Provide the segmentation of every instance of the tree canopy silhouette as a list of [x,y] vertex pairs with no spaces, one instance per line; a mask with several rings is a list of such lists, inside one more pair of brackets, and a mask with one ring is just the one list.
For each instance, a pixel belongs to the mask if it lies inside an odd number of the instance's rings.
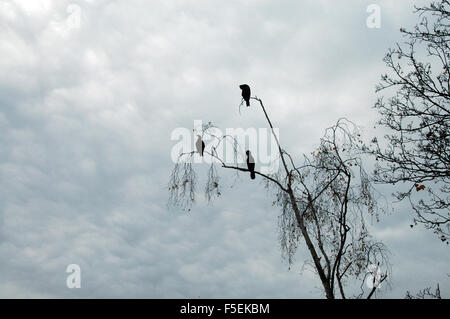
[[385,145],[375,137],[368,151],[375,156],[377,163],[374,173],[374,182],[390,184],[405,183],[408,189],[399,191],[393,195],[400,201],[407,200],[415,212],[414,223],[421,223],[436,233],[443,242],[448,242],[450,235],[450,133],[450,71],[449,67],[450,57],[449,43],[450,37],[450,6],[448,0],[438,2],[433,2],[427,7],[415,8],[420,20],[412,31],[400,29],[406,39],[405,43],[389,50],[384,59],[389,71],[381,77],[381,81],[376,88],[377,92],[383,91],[388,98],[380,97],[375,105],[381,117],[378,123],[390,131],[385,137]]
[[[215,134],[214,126],[210,122],[202,127],[203,134],[213,143],[203,153],[212,159],[207,175],[205,190],[206,199],[210,202],[216,196],[221,196],[219,168],[241,172],[250,172],[261,177],[261,181],[273,196],[272,205],[279,208],[279,238],[283,258],[291,265],[299,245],[305,244],[313,268],[320,280],[326,298],[334,298],[338,295],[343,298],[349,297],[346,287],[350,284],[360,283],[361,291],[351,296],[360,298],[364,296],[371,298],[379,287],[390,275],[390,266],[388,260],[388,251],[385,245],[375,240],[370,234],[366,222],[368,216],[377,220],[383,208],[378,205],[377,196],[365,171],[358,153],[362,143],[357,127],[345,118],[326,130],[317,148],[308,156],[299,157],[301,163],[296,165],[296,160],[281,145],[262,100],[256,97],[251,97],[259,103],[276,144],[276,152],[281,163],[278,172],[267,174],[237,161],[239,153],[244,151],[233,136]],[[196,151],[189,151],[180,154],[172,172],[169,183],[169,204],[183,208],[189,211],[195,201],[198,178],[192,162]],[[233,162],[228,162],[217,152],[218,146],[226,143],[233,149]],[[376,279],[368,292],[364,281],[371,276]],[[377,265],[375,269],[370,265]]]

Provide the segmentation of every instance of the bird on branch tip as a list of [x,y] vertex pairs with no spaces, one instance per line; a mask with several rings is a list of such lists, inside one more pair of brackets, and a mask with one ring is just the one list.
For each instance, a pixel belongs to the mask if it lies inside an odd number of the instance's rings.
[[250,88],[247,84],[243,84],[239,86],[242,91],[242,97],[245,101],[248,108],[250,105],[250,100],[251,92]]

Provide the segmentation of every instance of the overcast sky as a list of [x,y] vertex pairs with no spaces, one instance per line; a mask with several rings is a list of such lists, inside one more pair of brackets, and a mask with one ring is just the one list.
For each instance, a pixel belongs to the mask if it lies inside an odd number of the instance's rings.
[[[212,205],[205,204],[201,195],[189,214],[167,207],[167,185],[173,165],[170,155],[175,142],[170,137],[174,129],[181,127],[192,129],[195,120],[212,121],[221,128],[266,127],[262,114],[255,108],[238,110],[241,83],[251,84],[253,94],[263,99],[286,149],[298,157],[317,146],[324,130],[341,117],[346,117],[361,126],[367,136],[371,136],[376,114],[372,107],[376,98],[374,88],[385,68],[382,59],[388,48],[401,39],[399,27],[413,27],[417,18],[413,13],[413,3],[422,4],[426,1],[335,1],[201,0],[181,1],[107,0],[0,0],[0,297],[13,298],[198,298],[323,298],[319,279],[303,263],[309,256],[301,248],[290,271],[281,258],[277,236],[277,212],[259,183],[242,177],[233,187],[224,186],[221,198]],[[408,205],[394,205],[395,211],[372,226],[375,236],[390,248],[393,274],[392,289],[383,291],[382,297],[403,298],[407,289],[414,291],[440,283],[442,296],[450,297],[450,249],[422,227],[410,229],[412,215]],[[66,266],[77,263],[81,268],[81,289],[69,289],[66,285]],[[367,28],[368,4],[377,3],[381,10],[381,28]],[[390,202],[389,190],[381,188]]]

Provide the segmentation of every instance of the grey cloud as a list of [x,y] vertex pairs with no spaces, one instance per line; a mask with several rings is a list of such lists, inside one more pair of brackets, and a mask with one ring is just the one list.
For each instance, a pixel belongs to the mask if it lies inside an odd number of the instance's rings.
[[[384,69],[381,59],[389,46],[399,39],[399,26],[415,23],[410,3],[382,1],[382,29],[370,30],[365,25],[367,1],[353,1],[345,7],[335,1],[230,1],[226,2],[198,1],[161,2],[151,1],[40,1],[1,1],[0,34],[0,172],[0,297],[102,298],[267,297],[280,298],[323,297],[317,278],[302,264],[308,253],[301,248],[291,272],[281,259],[277,237],[277,214],[261,185],[250,184],[244,176],[233,186],[232,174],[224,172],[223,196],[209,207],[199,194],[197,206],[187,215],[167,207],[167,184],[172,166],[170,133],[177,127],[192,128],[194,120],[212,121],[220,127],[266,127],[255,105],[239,114],[240,83],[251,83],[255,94],[263,98],[288,150],[309,153],[318,142],[323,130],[344,115],[367,129],[373,125],[374,86]],[[394,285],[386,297],[402,297],[407,289],[416,290],[439,280],[443,294],[450,290],[445,270],[449,262],[445,247],[441,247],[434,237],[422,229],[406,229],[411,216],[406,206],[383,218],[382,223],[373,226],[376,234],[389,245],[394,255]],[[78,263],[82,271],[82,288],[69,290],[65,285],[67,264]],[[80,29],[67,28],[68,4],[80,5],[82,15]],[[243,192],[253,193],[248,201],[243,199]]]

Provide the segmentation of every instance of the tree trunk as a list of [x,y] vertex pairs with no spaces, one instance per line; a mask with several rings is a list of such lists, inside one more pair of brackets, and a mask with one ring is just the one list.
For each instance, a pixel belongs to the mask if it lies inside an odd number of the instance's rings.
[[335,299],[334,294],[331,288],[329,279],[326,275],[322,266],[320,262],[320,258],[319,258],[312,242],[306,228],[304,224],[303,218],[300,213],[300,212],[296,203],[295,197],[291,188],[289,187],[288,191],[293,210],[294,210],[297,221],[301,231],[314,262],[316,268],[325,291],[327,299]]

